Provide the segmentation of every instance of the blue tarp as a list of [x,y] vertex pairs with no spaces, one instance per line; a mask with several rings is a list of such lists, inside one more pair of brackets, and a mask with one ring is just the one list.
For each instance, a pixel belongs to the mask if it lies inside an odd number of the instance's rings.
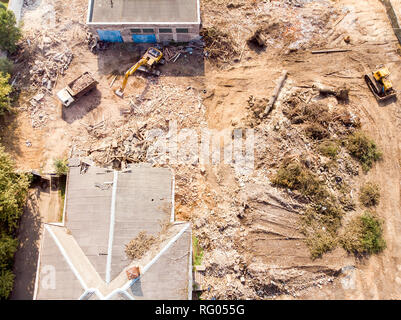
[[135,43],[156,43],[156,38],[155,34],[134,34],[133,33],[132,38]]
[[123,40],[120,31],[112,30],[97,30],[97,32],[101,41],[110,42],[123,42]]

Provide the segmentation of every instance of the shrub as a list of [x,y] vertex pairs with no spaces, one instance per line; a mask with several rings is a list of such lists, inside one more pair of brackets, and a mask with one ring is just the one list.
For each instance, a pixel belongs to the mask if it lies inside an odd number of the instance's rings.
[[3,58],[0,58],[0,72],[4,74],[12,74],[13,70],[13,64],[10,60],[5,57],[1,57]]
[[367,207],[376,206],[379,204],[380,198],[380,190],[378,185],[374,183],[370,182],[368,182],[362,186],[360,190],[360,194],[359,197],[360,201],[363,205]]
[[329,231],[335,233],[341,225],[341,219],[344,213],[340,206],[336,200],[333,196],[328,196],[314,202],[307,208],[303,217],[303,221],[306,226],[312,226],[319,222],[320,227],[325,227]]
[[7,235],[4,235],[0,237],[0,270],[11,267],[13,262],[13,258],[15,253],[17,249],[18,241]]
[[16,25],[16,19],[14,13],[11,11],[0,8],[0,48],[7,51],[11,53],[15,52],[16,48],[16,43],[22,36],[20,29]]
[[12,110],[11,109],[9,94],[12,92],[12,88],[8,81],[10,76],[7,74],[0,73],[0,115],[4,115],[6,111],[7,112]]
[[339,152],[339,147],[337,142],[329,140],[326,140],[321,142],[318,148],[319,152],[323,155],[334,160],[336,159]]
[[281,167],[276,174],[272,181],[276,185],[294,190],[300,191],[303,195],[313,197],[317,197],[323,192],[322,183],[314,174],[307,169],[303,167],[300,163],[293,161],[285,161]]
[[385,240],[383,238],[382,222],[371,212],[365,212],[363,215],[358,217],[351,221],[347,227],[344,235],[341,240],[342,245],[346,251],[359,255],[370,254],[375,254],[384,250],[386,246]]
[[366,172],[371,168],[374,162],[380,160],[382,156],[381,151],[377,147],[374,141],[367,137],[364,133],[360,131],[356,131],[356,132],[349,136],[347,140],[347,148],[351,155],[357,159],[362,165],[362,169]]
[[4,148],[0,146],[0,233],[4,232],[11,234],[16,230],[18,223],[26,197],[29,184],[29,177],[28,175],[15,172],[14,168],[14,164],[10,156],[4,152]]
[[310,251],[312,259],[315,259],[320,257],[325,253],[331,250],[336,247],[337,243],[335,236],[328,232],[322,229],[318,230],[313,230],[310,235],[306,239],[306,244]]
[[201,265],[204,253],[202,248],[199,244],[199,241],[194,235],[192,239],[193,241],[193,264],[194,266],[199,265]]
[[12,291],[15,277],[12,271],[10,270],[0,270],[0,300],[4,299],[8,299]]
[[54,161],[54,165],[56,173],[59,176],[67,175],[68,171],[67,159],[55,159]]
[[305,134],[310,138],[316,140],[321,140],[325,138],[329,137],[330,134],[329,134],[328,130],[318,123],[310,123],[312,124],[308,124],[305,129]]

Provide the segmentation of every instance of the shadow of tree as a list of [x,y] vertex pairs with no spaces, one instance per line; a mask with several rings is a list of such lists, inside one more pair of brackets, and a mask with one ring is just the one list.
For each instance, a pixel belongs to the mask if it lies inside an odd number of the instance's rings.
[[36,187],[35,189],[30,190],[28,199],[21,217],[18,235],[19,245],[18,250],[15,255],[14,266],[14,273],[16,276],[14,284],[14,288],[10,298],[13,300],[29,300],[33,299],[39,249],[40,243],[39,243],[41,231],[42,220],[38,210],[38,199],[41,192],[42,192],[41,187]]

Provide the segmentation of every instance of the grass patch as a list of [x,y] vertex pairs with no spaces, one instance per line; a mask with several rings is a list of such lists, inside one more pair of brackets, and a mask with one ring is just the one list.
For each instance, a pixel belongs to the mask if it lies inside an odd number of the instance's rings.
[[344,235],[341,240],[342,247],[348,252],[358,255],[376,254],[381,252],[386,248],[386,244],[383,235],[382,222],[371,212],[366,212],[361,216],[357,217],[350,222],[347,227]]
[[193,243],[193,264],[194,266],[201,265],[202,263],[203,256],[204,254],[203,249],[199,244],[199,240],[194,236],[192,237]]
[[366,182],[360,189],[359,199],[362,204],[367,207],[377,206],[379,204],[380,200],[380,190],[378,185],[374,183],[370,182]]
[[68,160],[66,159],[55,159],[54,162],[54,167],[57,175],[59,176],[66,175],[68,172],[68,164],[67,166]]
[[335,160],[336,159],[339,152],[339,143],[336,141],[328,140],[324,140],[319,144],[318,149],[319,153],[333,160]]
[[382,152],[378,148],[373,140],[366,136],[363,132],[358,130],[348,137],[346,142],[346,146],[351,155],[359,161],[362,166],[363,171],[367,172],[374,165],[372,164],[382,158]]

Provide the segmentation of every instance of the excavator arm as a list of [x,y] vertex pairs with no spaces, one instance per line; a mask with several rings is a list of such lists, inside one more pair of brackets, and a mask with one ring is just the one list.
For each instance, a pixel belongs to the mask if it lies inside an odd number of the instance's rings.
[[159,50],[155,48],[151,47],[146,52],[142,58],[126,72],[121,86],[118,90],[115,91],[115,94],[122,98],[123,97],[123,93],[127,84],[128,78],[138,70],[142,65],[146,65],[149,67],[151,67],[155,65],[160,62],[163,56],[162,52]]
[[148,58],[143,58],[139,61],[126,72],[121,86],[117,91],[114,92],[119,96],[122,97],[129,77],[130,76],[135,73],[138,68],[147,63]]

